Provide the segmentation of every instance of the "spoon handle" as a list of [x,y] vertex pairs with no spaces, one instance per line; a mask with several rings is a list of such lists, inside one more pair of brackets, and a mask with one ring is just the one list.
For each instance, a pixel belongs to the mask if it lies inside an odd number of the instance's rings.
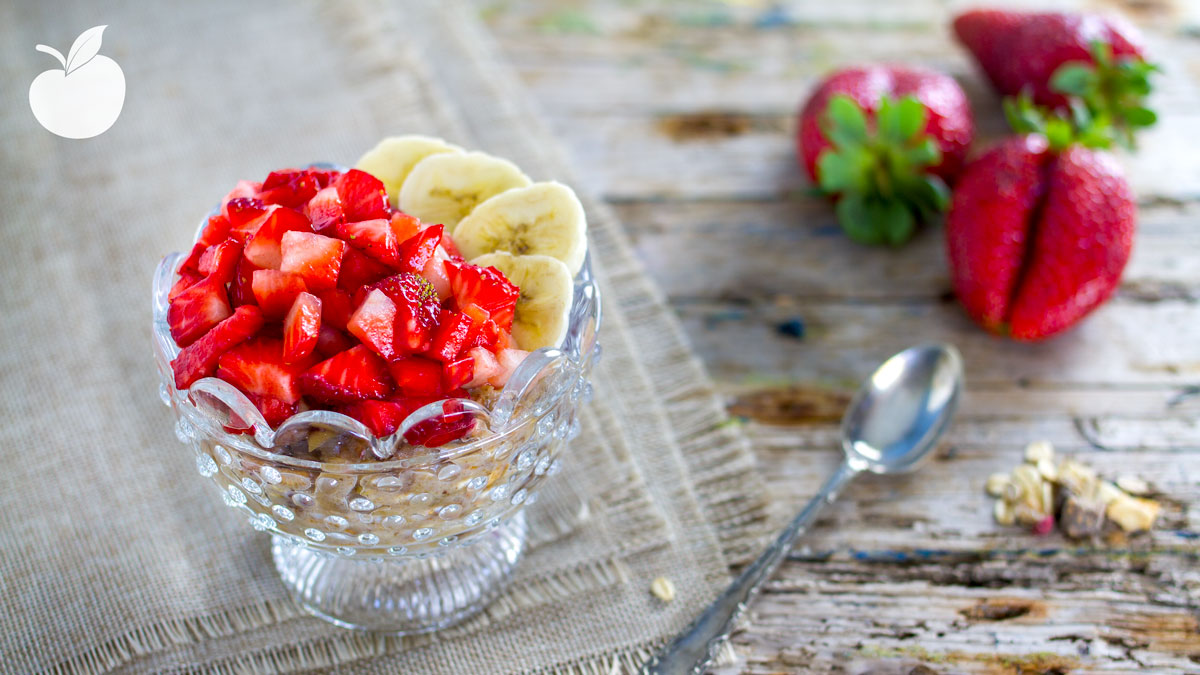
[[801,533],[807,529],[823,506],[833,501],[841,490],[859,471],[844,461],[827,480],[820,490],[765,551],[681,634],[641,668],[642,672],[653,675],[678,675],[702,673],[712,660],[718,647],[731,633],[735,623],[764,582],[774,571],[786,556]]

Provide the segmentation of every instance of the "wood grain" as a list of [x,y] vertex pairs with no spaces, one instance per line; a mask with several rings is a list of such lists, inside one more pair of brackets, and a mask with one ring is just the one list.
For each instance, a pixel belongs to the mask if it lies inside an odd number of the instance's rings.
[[[659,282],[752,441],[772,494],[782,505],[802,504],[837,462],[837,421],[858,380],[891,352],[926,339],[952,342],[964,352],[969,394],[935,461],[914,477],[862,479],[831,507],[771,583],[734,639],[740,661],[719,672],[987,673],[1066,672],[1200,672],[1200,250],[1200,154],[1193,148],[1200,129],[1200,15],[1184,0],[1113,0],[1057,5],[1122,10],[1145,28],[1150,50],[1165,65],[1153,101],[1162,123],[1144,137],[1139,153],[1121,155],[1140,200],[1140,224],[1134,255],[1115,299],[1076,329],[1042,345],[1015,344],[986,335],[968,321],[952,299],[939,228],[928,228],[899,252],[857,247],[842,237],[824,200],[813,197],[794,160],[793,113],[806,91],[828,70],[846,63],[900,60],[948,71],[962,82],[976,110],[981,147],[1005,132],[997,101],[947,29],[956,0],[648,3],[631,0],[576,2],[480,0],[477,5],[505,59],[516,68],[588,183],[618,210],[649,273]],[[1133,472],[1151,482],[1165,509],[1154,533],[1104,541],[1074,542],[996,526],[981,487],[987,476],[1019,462],[1024,444],[1046,438],[1110,476]]]

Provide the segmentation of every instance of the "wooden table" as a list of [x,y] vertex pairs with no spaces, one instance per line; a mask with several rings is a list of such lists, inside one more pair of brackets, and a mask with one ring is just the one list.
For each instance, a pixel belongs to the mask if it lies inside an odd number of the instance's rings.
[[[1016,344],[989,336],[968,321],[951,294],[939,227],[927,228],[914,243],[896,251],[859,247],[842,236],[826,202],[812,196],[794,160],[793,113],[818,76],[841,64],[891,60],[937,67],[959,78],[974,103],[983,146],[1006,131],[997,100],[949,35],[950,6],[935,0],[658,3],[617,0],[569,3],[481,1],[477,8],[586,179],[621,215],[642,259],[688,330],[691,340],[746,426],[775,499],[790,509],[808,498],[839,460],[836,423],[855,384],[882,358],[910,344],[933,340],[955,343],[965,355],[970,394],[937,460],[911,479],[864,478],[848,490],[783,566],[734,639],[741,661],[720,673],[828,671],[898,673],[1200,671],[1200,564],[1200,242],[1200,13],[1183,0],[1127,0],[1121,8],[1146,29],[1153,54],[1165,67],[1154,103],[1163,121],[1145,137],[1140,154],[1123,157],[1140,200],[1140,228],[1133,257],[1116,298],[1072,332],[1040,345]],[[1117,541],[1082,543],[997,526],[982,487],[989,473],[1013,468],[1028,441],[1046,439],[1109,474],[1138,473],[1160,490],[1166,508],[1155,533]]]

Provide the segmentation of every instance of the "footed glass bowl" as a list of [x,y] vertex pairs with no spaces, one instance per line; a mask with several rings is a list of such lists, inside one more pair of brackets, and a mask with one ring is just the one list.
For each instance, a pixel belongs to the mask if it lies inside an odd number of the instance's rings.
[[[244,515],[252,528],[271,534],[275,568],[286,586],[307,611],[340,626],[396,634],[426,632],[446,627],[484,608],[505,583],[524,551],[527,529],[523,508],[535,501],[542,481],[559,470],[563,448],[580,432],[576,409],[591,398],[590,369],[600,350],[595,340],[600,318],[600,298],[588,260],[577,277],[568,334],[558,349],[544,348],[531,353],[502,388],[484,402],[452,398],[414,411],[394,434],[380,439],[355,419],[324,409],[301,412],[272,429],[242,392],[215,377],[201,379],[185,392],[175,389],[170,362],[179,352],[167,325],[168,296],[182,253],[166,256],[156,270],[153,286],[154,355],[161,376],[160,396],[176,415],[176,436],[193,451],[198,474],[212,482],[226,504]],[[464,437],[434,449],[411,444],[404,438],[429,438],[429,434],[407,432],[432,423],[471,427]],[[294,456],[301,450],[330,459],[319,461]]]

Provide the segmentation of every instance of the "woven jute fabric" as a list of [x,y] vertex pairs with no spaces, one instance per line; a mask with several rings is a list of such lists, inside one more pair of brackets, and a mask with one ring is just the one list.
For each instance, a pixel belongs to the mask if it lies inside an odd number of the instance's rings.
[[[636,262],[619,224],[604,205],[588,197],[469,8],[451,2],[222,3],[94,3],[80,2],[0,4],[1,133],[0,310],[0,669],[22,672],[298,671],[339,667],[362,672],[617,672],[632,668],[689,621],[728,581],[728,568],[751,554],[767,519],[762,488],[743,437],[723,422],[723,407],[659,293]],[[531,511],[531,548],[508,589],[480,615],[434,636],[384,637],[341,630],[309,617],[288,598],[271,565],[267,540],[221,503],[174,436],[172,415],[159,401],[150,340],[150,276],[161,255],[185,247],[200,215],[239,178],[265,175],[270,169],[321,160],[349,163],[383,135],[422,132],[510,158],[536,179],[556,179],[576,186],[588,213],[590,246],[604,301],[603,357],[594,374],[596,397],[582,416],[583,434],[568,448],[567,469]],[[102,52],[120,63],[128,85],[123,113],[114,127],[96,139],[60,139],[40,127],[24,101],[30,80],[53,63],[32,48],[39,42],[65,48],[82,29],[107,23]],[[672,578],[679,596],[665,605],[646,591],[656,576]],[[578,514],[579,494],[586,495],[586,517]]]

